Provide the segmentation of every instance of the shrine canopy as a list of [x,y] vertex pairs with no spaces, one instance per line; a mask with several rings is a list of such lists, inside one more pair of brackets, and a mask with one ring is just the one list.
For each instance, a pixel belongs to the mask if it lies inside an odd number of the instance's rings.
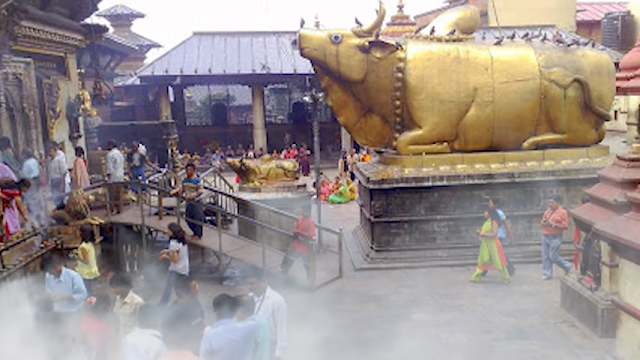
[[263,84],[291,82],[312,76],[314,72],[310,62],[301,57],[295,43],[297,32],[291,31],[269,32],[196,32],[190,37],[154,61],[139,70],[137,76],[141,83],[183,85],[230,84],[243,84],[247,85],[259,83]]

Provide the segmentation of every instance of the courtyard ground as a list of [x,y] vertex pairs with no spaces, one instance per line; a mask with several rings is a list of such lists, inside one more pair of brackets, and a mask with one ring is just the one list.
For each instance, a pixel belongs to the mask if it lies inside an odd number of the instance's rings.
[[[388,360],[395,359],[506,360],[519,359],[604,360],[613,359],[613,341],[598,339],[582,328],[559,307],[559,280],[541,281],[539,265],[520,265],[510,285],[502,285],[497,274],[490,274],[484,283],[476,284],[468,281],[473,271],[472,267],[354,272],[347,256],[345,260],[346,273],[344,278],[313,293],[303,290],[279,277],[273,279],[272,286],[286,298],[288,305],[289,347],[287,359],[321,360]],[[347,231],[347,237],[358,220],[357,205],[352,203],[340,206],[323,205],[324,222],[332,227],[343,226]],[[241,286],[222,286],[215,280],[200,279],[201,298],[210,313],[212,298],[222,293],[238,294],[247,291]],[[140,290],[145,298],[152,301],[157,298],[163,284],[161,272],[155,272],[143,281],[147,286]]]
[[[604,360],[615,359],[613,353],[614,341],[598,339],[560,308],[560,286],[558,277],[551,281],[541,281],[540,265],[519,265],[510,285],[502,285],[497,274],[490,274],[483,283],[477,284],[468,282],[474,268],[469,267],[355,272],[345,251],[346,277],[313,293],[303,290],[280,277],[272,279],[272,287],[284,296],[288,304],[289,347],[286,358],[298,360],[380,360],[403,359],[490,360]],[[360,219],[356,202],[340,206],[322,205],[323,224],[334,228],[343,227],[348,237]],[[218,281],[200,279],[201,296],[212,322],[211,299],[222,293],[238,294],[247,291],[241,286],[221,286]],[[161,272],[155,272],[143,281],[145,286],[140,290],[147,299],[156,299],[163,284]],[[626,151],[623,134],[609,133],[604,142],[614,154]],[[324,173],[331,179],[337,170],[326,169]]]

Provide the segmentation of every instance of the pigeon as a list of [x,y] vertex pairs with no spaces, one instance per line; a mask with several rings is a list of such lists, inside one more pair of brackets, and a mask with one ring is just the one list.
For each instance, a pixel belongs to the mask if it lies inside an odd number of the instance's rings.
[[512,41],[515,40],[516,36],[517,38],[517,33],[515,30],[512,34],[507,37],[507,39],[512,40]]
[[527,31],[521,36],[521,39],[525,39],[526,40],[530,38],[530,33],[531,32]]
[[363,25],[356,16],[355,21],[355,22],[358,27],[362,27]]
[[595,40],[592,39],[590,40],[588,45],[592,46],[591,47],[591,48],[595,48],[596,44]]
[[453,29],[450,31],[449,32],[447,35],[447,36],[451,36],[455,35],[456,31],[455,27],[454,29]]
[[301,30],[303,27],[304,29],[305,23],[305,22],[304,18],[301,18],[300,25]]
[[504,37],[504,36],[497,38],[497,40],[493,45],[497,46],[502,44],[505,38]]
[[542,41],[543,43],[549,40],[548,39],[546,32],[541,39],[541,43]]
[[559,45],[568,45],[566,40],[560,35],[559,35],[555,37],[555,43]]
[[577,39],[574,39],[569,42],[568,42],[567,46],[569,47],[579,45],[580,43],[581,42]]
[[436,30],[435,26],[431,28],[429,35],[431,36],[435,35]]
[[533,34],[530,38],[531,40],[536,39],[542,36],[543,32],[542,34],[542,29],[540,29],[538,33]]

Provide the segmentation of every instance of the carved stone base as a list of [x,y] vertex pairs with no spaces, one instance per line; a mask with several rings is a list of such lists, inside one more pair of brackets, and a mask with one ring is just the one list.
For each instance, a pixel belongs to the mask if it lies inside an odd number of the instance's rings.
[[[304,185],[298,186],[288,182],[282,186],[273,185],[269,186],[241,186],[237,196],[292,214],[298,214],[301,209],[305,208],[311,212],[311,195]],[[247,202],[238,201],[238,214],[272,226],[275,229],[280,229],[291,233],[295,227],[296,219]],[[244,237],[258,241],[264,240],[268,246],[284,251],[288,248],[292,240],[291,236],[245,221],[239,220],[239,234]]]
[[[489,198],[500,198],[503,203],[502,208],[509,218],[515,239],[515,245],[506,249],[508,256],[516,262],[540,262],[540,219],[547,206],[547,201],[551,194],[560,194],[567,209],[579,204],[584,190],[597,182],[596,171],[610,163],[607,147],[579,149],[564,149],[509,154],[510,162],[492,163],[490,159],[504,160],[506,154],[494,153],[465,154],[467,161],[462,163],[451,162],[460,154],[448,154],[442,159],[430,155],[425,157],[437,160],[433,165],[396,165],[415,163],[416,158],[390,161],[388,157],[379,162],[359,164],[356,173],[359,180],[358,191],[361,217],[356,246],[350,247],[361,254],[365,264],[383,267],[462,265],[473,265],[477,259],[478,243],[476,232],[484,222],[483,214],[487,207]],[[573,228],[565,233],[564,255],[569,256],[573,254],[572,238]],[[577,155],[590,153],[606,155],[582,158]],[[516,161],[519,155],[524,161]]]
[[602,290],[595,292],[590,291],[587,287],[579,282],[575,276],[566,276],[561,279],[561,307],[597,336],[601,338],[615,338],[617,325],[618,311]]

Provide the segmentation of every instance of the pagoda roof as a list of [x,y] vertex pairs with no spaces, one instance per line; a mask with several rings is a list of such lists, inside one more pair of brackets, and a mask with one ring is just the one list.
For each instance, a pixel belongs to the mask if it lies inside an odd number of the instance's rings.
[[119,4],[98,12],[94,15],[107,19],[115,17],[125,17],[133,20],[134,19],[144,18],[146,15],[143,13],[124,5]]
[[131,31],[126,31],[124,32],[117,32],[111,33],[111,35],[120,38],[122,42],[124,42],[135,45],[139,50],[146,53],[149,50],[153,48],[159,48],[163,46],[160,44],[143,36]]
[[404,13],[404,4],[402,0],[400,0],[397,5],[398,9],[397,13],[391,17],[391,21],[386,24],[386,27],[381,30],[381,35],[389,37],[399,37],[403,35],[412,34],[417,30],[417,22],[413,20],[410,16]]
[[267,82],[274,81],[284,75],[299,75],[308,76],[314,73],[311,63],[300,55],[296,47],[292,45],[297,36],[297,31],[271,31],[269,32],[196,32],[190,37],[152,62],[140,69],[137,74],[142,82],[166,81],[172,78],[180,78],[182,82],[195,84],[218,83],[236,83],[243,80],[254,81],[258,77]]

